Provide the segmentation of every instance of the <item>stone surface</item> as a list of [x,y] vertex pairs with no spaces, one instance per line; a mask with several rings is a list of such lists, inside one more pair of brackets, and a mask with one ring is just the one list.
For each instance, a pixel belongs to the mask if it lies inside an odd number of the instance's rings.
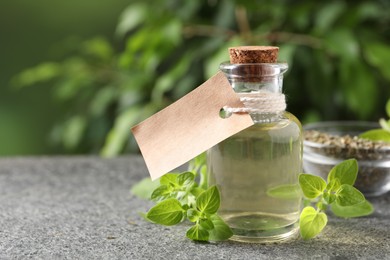
[[195,243],[185,238],[186,225],[166,227],[149,223],[143,220],[138,212],[145,212],[152,204],[131,195],[129,191],[131,186],[139,180],[149,175],[141,157],[130,156],[113,159],[103,159],[95,157],[54,157],[32,158],[0,158],[0,259],[23,259],[27,258],[40,259],[390,259],[390,194],[372,200],[377,210],[372,216],[347,220],[330,217],[328,225],[320,236],[310,241],[295,240],[285,244],[246,244],[230,242],[212,243]]

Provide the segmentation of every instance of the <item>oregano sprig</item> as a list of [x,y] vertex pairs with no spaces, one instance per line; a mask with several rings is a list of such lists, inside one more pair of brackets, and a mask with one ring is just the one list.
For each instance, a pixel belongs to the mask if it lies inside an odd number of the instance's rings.
[[336,216],[348,218],[368,215],[373,212],[373,206],[367,201],[362,193],[353,186],[357,177],[358,169],[358,162],[354,159],[350,159],[340,163],[332,168],[328,175],[327,182],[320,177],[313,175],[303,173],[299,175],[299,183],[306,200],[306,204],[311,204],[304,208],[301,213],[299,222],[301,235],[303,239],[310,239],[318,235],[326,225],[328,219],[325,212],[329,206],[331,210]]
[[[160,178],[160,185],[152,192],[151,199],[158,203],[150,209],[146,215],[147,219],[155,223],[168,226],[177,224],[187,219],[194,224],[187,231],[186,236],[190,239],[198,241],[217,241],[229,239],[233,234],[228,225],[217,215],[217,211],[220,206],[220,196],[218,188],[214,186],[207,188],[205,161],[202,155],[191,162],[189,171],[181,173],[168,173]],[[199,183],[195,180],[199,178]]]

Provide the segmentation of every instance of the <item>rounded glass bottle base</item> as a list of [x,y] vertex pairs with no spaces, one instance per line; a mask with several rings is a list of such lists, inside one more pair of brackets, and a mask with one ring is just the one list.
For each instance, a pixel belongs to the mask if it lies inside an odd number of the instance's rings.
[[299,229],[299,224],[295,217],[294,221],[285,216],[257,213],[240,213],[242,214],[229,215],[231,216],[225,215],[224,218],[226,222],[231,228],[234,234],[229,240],[249,243],[275,243],[288,241],[297,238]]

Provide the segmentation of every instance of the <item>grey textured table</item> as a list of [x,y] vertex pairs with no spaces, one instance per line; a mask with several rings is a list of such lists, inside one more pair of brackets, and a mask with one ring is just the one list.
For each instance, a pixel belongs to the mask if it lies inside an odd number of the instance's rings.
[[138,212],[145,212],[152,204],[132,196],[129,191],[130,187],[140,179],[149,176],[141,157],[129,156],[113,159],[102,159],[95,157],[54,157],[32,158],[0,158],[0,259],[23,259],[28,258],[51,259],[390,259],[390,194],[372,200],[377,210],[371,217],[349,220],[330,218],[328,226],[320,236],[310,241],[295,240],[285,244],[246,244],[230,242],[212,243],[195,243],[185,238],[186,226],[163,227],[146,222],[139,216]]

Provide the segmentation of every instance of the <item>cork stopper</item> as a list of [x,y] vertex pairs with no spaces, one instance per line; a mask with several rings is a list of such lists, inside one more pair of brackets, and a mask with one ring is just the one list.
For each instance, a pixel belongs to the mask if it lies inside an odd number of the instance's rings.
[[238,47],[233,47],[229,48],[230,60],[230,64],[238,64],[259,63],[276,63],[277,61],[279,48],[274,46],[240,46]]

